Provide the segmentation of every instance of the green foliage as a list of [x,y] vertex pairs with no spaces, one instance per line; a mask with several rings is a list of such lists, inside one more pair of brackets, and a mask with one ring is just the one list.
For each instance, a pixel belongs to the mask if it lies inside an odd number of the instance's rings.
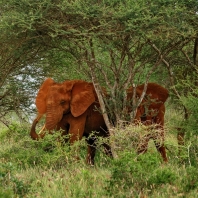
[[198,132],[197,128],[198,112],[198,108],[197,103],[198,105],[198,99],[197,97],[198,93],[198,89],[193,80],[187,79],[186,80],[182,82],[185,83],[187,90],[189,90],[188,92],[184,93],[180,100],[182,104],[186,107],[187,111],[187,117],[183,122],[181,126],[182,126],[185,133],[186,146],[189,148],[187,149],[188,155],[188,159],[186,159],[186,163],[191,164],[189,165],[195,166],[197,162],[198,157],[197,152],[198,154],[198,137],[197,139]]
[[[0,2],[1,12],[0,30],[1,28],[0,43],[2,44],[0,58],[1,65],[0,66],[0,110],[5,116],[11,112],[16,112],[20,115],[27,111],[34,98],[39,86],[45,77],[52,77],[57,81],[62,81],[66,79],[82,79],[91,80],[93,74],[90,70],[91,65],[100,84],[106,86],[108,90],[116,89],[111,97],[115,101],[121,101],[119,91],[123,90],[133,83],[140,83],[149,78],[153,81],[157,81],[164,84],[169,84],[167,75],[170,75],[171,71],[167,72],[160,59],[159,54],[173,67],[174,73],[178,74],[182,67],[174,69],[186,60],[186,63],[181,65],[186,69],[191,63],[192,56],[188,57],[183,56],[183,54],[187,55],[186,51],[192,52],[192,43],[197,34],[197,0],[175,2],[174,0],[164,1],[148,1],[144,0],[138,1],[131,0],[123,1],[117,0],[109,1],[90,1],[84,0],[62,1],[58,0],[54,1],[48,0],[39,1],[27,0],[11,0],[7,1],[3,0]],[[113,107],[118,115],[122,106],[118,108],[115,103]],[[183,49],[187,50],[183,53]],[[125,84],[128,79],[128,84]]]
[[172,183],[173,185],[178,178],[178,175],[174,174],[176,173],[169,168],[171,167],[165,167],[161,169],[157,169],[156,172],[155,170],[148,180],[148,185],[153,186],[159,186],[163,184],[167,184],[167,183],[172,185]]
[[182,96],[181,101],[183,105],[187,108],[188,114],[189,116],[185,123],[185,129],[186,127],[187,131],[191,131],[191,134],[188,135],[191,135],[198,134],[197,126],[198,114],[198,108],[197,103],[198,105],[198,100],[197,96],[198,94],[198,90],[197,86],[190,83],[189,82],[191,81],[186,81],[188,89],[191,90],[191,91],[186,94]]
[[20,179],[14,176],[14,172],[16,169],[16,167],[10,162],[6,163],[0,163],[0,181],[2,185],[1,189],[3,186],[7,186],[6,191],[5,188],[2,192],[2,195],[6,197],[6,196],[14,194],[19,195],[17,196],[21,197],[25,196],[28,192],[30,185],[26,183]]
[[0,188],[0,197],[7,198],[13,197],[14,195],[13,191],[9,189],[5,189],[1,187]]
[[[116,196],[120,197],[121,195],[124,197],[128,197],[127,193],[123,195],[123,192],[128,192],[132,193],[133,196],[137,196],[137,195],[134,189],[138,192],[139,192],[147,187],[149,188],[154,182],[148,177],[151,177],[155,170],[159,168],[160,162],[158,158],[152,154],[141,155],[137,157],[137,154],[134,152],[123,152],[121,156],[119,156],[119,158],[114,160],[111,169],[111,173],[112,171],[111,177],[107,182],[107,189],[108,195],[112,196]],[[163,183],[166,183],[170,181],[166,178]],[[165,176],[163,175],[159,175],[160,179]],[[120,192],[121,188],[123,190]],[[160,185],[160,183],[157,184]]]
[[198,137],[195,135],[191,135],[190,137],[188,133],[190,133],[189,131],[185,132],[187,133],[185,139],[185,143],[187,148],[185,148],[187,155],[188,156],[184,158],[187,165],[194,166],[196,167],[198,158]]
[[186,177],[182,179],[182,187],[184,188],[185,192],[189,192],[190,191],[198,188],[198,183],[197,179],[198,175],[197,171],[197,167],[191,166],[193,167],[187,167],[186,170]]
[[[0,195],[3,197],[11,197],[15,196],[22,197],[88,197],[136,197],[143,195],[150,197],[173,197],[179,194],[193,198],[197,190],[197,166],[198,158],[194,158],[194,162],[192,162],[192,153],[196,154],[196,150],[190,149],[191,157],[187,156],[186,161],[184,162],[179,161],[177,152],[168,152],[169,161],[167,164],[163,164],[160,156],[157,152],[155,148],[150,145],[147,153],[138,156],[135,151],[138,140],[138,133],[143,133],[144,128],[132,126],[125,129],[117,129],[115,139],[115,151],[117,155],[116,159],[111,160],[102,152],[103,148],[101,145],[103,142],[102,138],[98,143],[99,152],[97,152],[95,166],[91,167],[85,164],[85,160],[87,149],[85,140],[79,141],[72,146],[64,142],[64,137],[60,137],[60,132],[57,132],[52,135],[46,135],[44,139],[37,141],[31,140],[29,136],[29,127],[15,123],[9,127],[12,130],[6,130],[0,131]],[[167,144],[172,150],[176,150],[177,143],[171,147],[170,146],[176,139],[175,133],[170,136],[167,134]],[[194,144],[192,144],[190,148],[194,148]],[[190,160],[191,164],[185,162]],[[80,157],[77,161],[76,156]]]

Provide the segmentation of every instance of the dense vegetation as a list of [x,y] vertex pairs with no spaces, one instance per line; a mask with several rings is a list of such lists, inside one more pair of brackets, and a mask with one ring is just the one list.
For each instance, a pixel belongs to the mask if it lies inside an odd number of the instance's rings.
[[[135,151],[135,146],[137,142],[138,133],[145,129],[130,126],[122,130],[117,130],[114,139],[116,143],[116,151],[117,157],[113,160],[109,159],[102,151],[99,143],[96,159],[96,163],[94,167],[87,166],[85,162],[86,150],[86,145],[84,139],[71,147],[67,144],[61,145],[57,140],[59,134],[51,135],[46,136],[43,140],[38,142],[31,140],[28,133],[29,129],[29,125],[12,124],[11,130],[5,129],[1,131],[1,145],[0,149],[1,155],[0,182],[1,182],[0,191],[0,197],[165,197],[196,197],[198,185],[197,181],[198,143],[196,136],[191,137],[181,149],[181,153],[178,155],[178,148],[176,136],[176,131],[172,131],[171,121],[166,122],[167,129],[166,140],[166,146],[168,150],[169,163],[163,164],[161,157],[157,152],[153,143],[154,142],[150,142],[148,152],[138,157]],[[173,120],[179,115],[174,111],[170,109],[167,112],[167,117],[172,118],[169,120]],[[80,150],[80,160],[76,160],[75,156]]]
[[[198,105],[198,36],[198,4],[197,0],[184,1],[166,0],[147,1],[143,0],[107,0],[103,1],[89,0],[0,0],[0,41],[1,45],[0,50],[0,197],[196,197],[198,192],[197,171],[198,165],[198,140],[197,135]],[[78,142],[72,146],[58,142],[59,132],[40,141],[34,141],[30,139],[29,134],[31,123],[36,111],[34,104],[35,96],[40,85],[46,77],[51,77],[59,82],[68,79],[83,79],[106,88],[110,96],[110,101],[104,101],[103,109],[107,108],[109,117],[114,117],[117,128],[114,137],[116,157],[113,161],[103,154],[99,143],[95,167],[88,167],[84,161],[86,153],[85,141]],[[170,96],[166,104],[166,146],[168,150],[169,164],[163,164],[151,141],[148,153],[138,156],[135,151],[138,136],[145,128],[129,125],[126,129],[119,125],[120,121],[126,121],[125,108],[125,91],[130,85],[144,83],[149,81],[155,82],[169,89]],[[185,135],[185,143],[178,148],[177,135],[179,129],[180,134]],[[80,151],[80,160],[75,160],[75,154]],[[100,88],[97,93],[100,97]]]

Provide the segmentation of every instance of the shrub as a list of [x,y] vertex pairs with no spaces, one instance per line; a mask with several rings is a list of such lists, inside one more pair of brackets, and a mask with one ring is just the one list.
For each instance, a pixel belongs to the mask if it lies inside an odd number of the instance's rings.
[[187,167],[186,170],[186,175],[187,176],[183,177],[181,184],[182,184],[182,188],[183,188],[185,192],[189,192],[190,191],[198,188],[198,179],[197,181],[198,176],[198,172],[196,167],[190,166],[192,167]]
[[[128,152],[123,152],[121,156],[117,159],[116,159],[112,162],[111,173],[112,173],[111,177],[107,182],[107,194],[111,196],[113,195],[120,196],[125,196],[121,194],[126,192],[125,197],[132,196],[137,196],[143,189],[147,188],[148,184],[148,179],[150,175],[151,174],[157,169],[160,164],[160,162],[159,158],[152,154],[146,153],[147,154],[137,156],[136,152],[134,151],[129,152],[127,151]],[[129,193],[128,195],[126,194]]]
[[149,176],[148,182],[148,186],[151,186],[152,188],[156,186],[161,186],[159,185],[170,183],[168,184],[173,184],[175,182],[178,177],[174,171],[175,170],[170,169],[170,167],[161,167],[157,169],[156,169],[150,177]]

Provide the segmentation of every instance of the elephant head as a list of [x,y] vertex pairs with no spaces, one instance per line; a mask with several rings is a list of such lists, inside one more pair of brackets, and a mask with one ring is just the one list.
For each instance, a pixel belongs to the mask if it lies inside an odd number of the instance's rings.
[[[30,134],[33,139],[38,139],[39,137],[35,131],[36,125],[41,118],[43,114],[46,114],[46,120],[45,127],[47,130],[51,130],[55,129],[58,122],[62,119],[63,115],[70,112],[75,118],[83,114],[92,103],[96,100],[96,96],[94,88],[92,83],[90,83],[80,80],[68,80],[62,83],[58,83],[54,82],[50,77],[44,81],[39,90],[36,99],[36,105],[38,112],[38,114],[32,125]],[[44,135],[40,136],[43,137]]]

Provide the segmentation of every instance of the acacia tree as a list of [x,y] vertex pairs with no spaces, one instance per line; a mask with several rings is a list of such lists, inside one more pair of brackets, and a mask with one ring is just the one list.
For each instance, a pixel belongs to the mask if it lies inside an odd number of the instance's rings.
[[[105,108],[113,110],[110,114],[117,122],[122,119],[126,120],[125,113],[126,100],[125,91],[129,86],[134,84],[145,83],[145,89],[148,80],[158,72],[164,70],[168,59],[171,57],[178,48],[182,49],[188,45],[192,40],[196,38],[197,24],[191,21],[197,21],[197,16],[195,13],[197,4],[196,0],[187,2],[183,1],[178,2],[173,0],[164,1],[126,0],[128,1],[115,0],[107,1],[75,0],[71,1],[47,0],[40,1],[36,0],[25,0],[21,1],[13,0],[7,1],[3,0],[1,3],[1,19],[0,26],[3,32],[0,39],[3,44],[1,59],[1,71],[3,71],[1,78],[1,97],[3,101],[9,90],[6,85],[10,78],[16,72],[28,65],[39,66],[39,69],[30,71],[31,73],[36,71],[37,75],[35,78],[39,76],[43,77],[46,66],[40,66],[44,59],[47,64],[47,68],[53,68],[50,64],[58,54],[67,54],[72,63],[76,63],[72,70],[76,68],[86,75],[85,79],[92,79],[97,89],[96,89],[102,106],[103,112],[106,112]],[[100,88],[99,84],[106,87],[110,95],[111,104],[106,103],[106,107],[100,93]],[[65,69],[65,75],[72,68],[66,65]],[[54,76],[51,71],[55,69],[49,69],[46,75]],[[169,83],[160,82],[167,85]]]
[[[101,85],[103,81],[110,91],[111,99],[113,103],[112,108],[117,121],[123,118],[125,101],[120,92],[126,90],[127,87],[135,82],[147,82],[152,74],[160,67],[162,71],[164,64],[168,69],[172,86],[175,85],[169,62],[168,58],[174,59],[173,52],[180,50],[189,45],[195,37],[197,24],[192,22],[197,20],[197,15],[195,15],[197,1],[187,3],[183,2],[177,3],[174,1],[165,2],[129,1],[123,3],[119,1],[113,1],[98,4],[87,2],[78,3],[78,8],[73,10],[74,13],[80,13],[85,22],[81,26],[74,27],[74,31],[73,35],[78,36],[76,44],[79,47],[77,59],[80,57],[81,61],[84,71],[86,68],[82,62],[86,62],[88,66],[87,70],[90,75],[90,69],[92,78]],[[174,88],[174,92],[178,95],[178,91]],[[119,106],[118,101],[122,101]]]

